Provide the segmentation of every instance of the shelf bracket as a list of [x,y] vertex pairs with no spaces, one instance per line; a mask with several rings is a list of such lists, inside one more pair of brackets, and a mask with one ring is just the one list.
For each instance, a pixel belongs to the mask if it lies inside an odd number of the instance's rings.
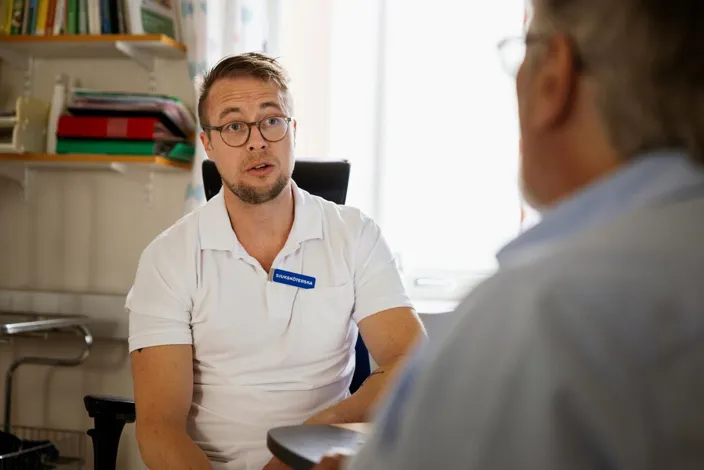
[[0,48],[0,59],[9,63],[14,67],[22,71],[28,72],[29,67],[29,57],[27,56],[8,49],[4,49]]
[[153,203],[154,195],[154,169],[133,168],[130,166],[123,163],[114,162],[110,164],[111,170],[121,174],[127,179],[132,181],[140,185],[144,186],[146,202],[150,205]]
[[21,166],[6,166],[0,166],[0,176],[10,180],[17,184],[23,191],[23,198],[26,203],[29,199],[29,192],[31,172],[30,168]]
[[130,43],[125,41],[115,41],[115,47],[121,52],[141,66],[149,73],[149,91],[152,93],[156,91],[156,76],[155,72],[156,66],[156,61],[155,57],[140,50]]
[[153,73],[155,68],[155,61],[154,57],[141,51],[132,44],[125,41],[116,41],[115,46],[118,50],[136,62],[150,73]]
[[110,169],[118,173],[125,175],[127,172],[127,168],[125,164],[116,162],[111,162],[109,166],[110,166]]
[[18,165],[8,166],[0,166],[0,176],[13,181],[24,188],[26,175],[23,167]]
[[24,73],[23,92],[23,96],[31,96],[32,92],[33,68],[34,61],[32,57],[24,55],[8,49],[4,49],[0,48],[0,59],[7,62],[20,71]]

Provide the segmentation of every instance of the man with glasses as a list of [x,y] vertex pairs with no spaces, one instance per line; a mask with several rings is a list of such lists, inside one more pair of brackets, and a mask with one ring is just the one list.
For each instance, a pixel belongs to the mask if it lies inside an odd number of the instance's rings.
[[[202,144],[220,172],[224,186],[218,195],[155,239],[143,252],[126,307],[130,314],[130,344],[137,414],[136,431],[142,457],[150,469],[204,469],[253,470],[282,468],[266,449],[266,433],[272,427],[303,423],[337,423],[366,421],[370,410],[393,372],[414,342],[423,335],[423,329],[404,290],[395,262],[376,224],[354,208],[338,206],[299,189],[292,180],[296,126],[288,77],[277,61],[257,52],[225,58],[205,77],[198,105]],[[354,350],[358,330],[379,368],[353,396],[348,395],[355,362]]]
[[[533,0],[534,14],[527,36],[503,41],[500,48],[509,70],[517,71],[517,93],[522,142],[521,176],[524,195],[542,214],[542,221],[498,252],[499,271],[468,296],[458,309],[463,316],[443,341],[431,343],[425,353],[415,355],[376,420],[375,432],[345,467],[349,470],[447,470],[704,469],[704,1],[695,0]],[[319,470],[337,467],[333,458],[319,466]]]

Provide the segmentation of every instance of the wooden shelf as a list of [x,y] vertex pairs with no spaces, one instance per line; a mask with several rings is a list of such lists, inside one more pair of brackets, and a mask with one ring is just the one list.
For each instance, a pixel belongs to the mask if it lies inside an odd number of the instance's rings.
[[153,58],[172,59],[184,59],[186,55],[186,46],[165,35],[151,34],[153,35],[73,35],[39,36],[11,35],[0,36],[0,55],[5,54],[42,58],[123,58],[127,55],[136,54]]
[[93,169],[117,169],[122,167],[140,169],[147,169],[159,172],[176,172],[187,171],[191,169],[193,163],[174,160],[159,156],[100,155],[62,154],[58,155],[44,154],[0,154],[0,164],[7,164],[20,165],[27,168],[63,169],[70,170]]

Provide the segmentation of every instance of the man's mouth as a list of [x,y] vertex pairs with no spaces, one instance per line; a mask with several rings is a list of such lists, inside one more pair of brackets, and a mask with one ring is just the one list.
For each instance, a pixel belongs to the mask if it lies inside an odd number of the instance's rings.
[[251,170],[259,170],[267,168],[272,166],[271,164],[267,163],[261,163],[256,165],[248,167],[248,171]]

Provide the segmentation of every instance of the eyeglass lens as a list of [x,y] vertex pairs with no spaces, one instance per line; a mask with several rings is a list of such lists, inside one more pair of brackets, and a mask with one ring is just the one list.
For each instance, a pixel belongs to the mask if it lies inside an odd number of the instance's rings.
[[[280,117],[269,117],[259,123],[259,129],[264,139],[270,142],[275,142],[283,139],[287,132],[288,124],[287,119]],[[222,138],[227,145],[234,146],[241,146],[249,139],[250,131],[250,127],[247,123],[237,121],[228,124],[223,127],[221,131]]]

